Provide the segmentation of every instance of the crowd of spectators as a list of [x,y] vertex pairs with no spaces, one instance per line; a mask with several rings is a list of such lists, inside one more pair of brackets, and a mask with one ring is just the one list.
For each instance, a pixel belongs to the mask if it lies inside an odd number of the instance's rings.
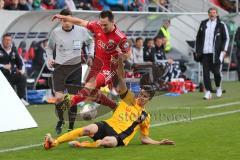
[[[212,0],[210,2],[219,7],[229,12],[236,12],[237,10],[237,7],[238,9],[239,11],[240,7],[240,0]],[[237,6],[237,3],[236,2],[238,1],[238,7]]]
[[[0,0],[0,10],[16,10],[29,11],[48,10],[59,9],[68,8],[72,10],[103,10],[124,11],[146,11],[146,6],[150,3],[157,3],[166,8],[168,4],[168,0],[159,0],[158,2],[149,0]],[[163,10],[158,10],[161,11]]]
[[[131,72],[135,75],[136,72],[140,72],[144,74],[146,73],[148,74],[147,83],[151,83],[157,86],[163,82],[167,82],[171,81],[172,78],[176,78],[180,77],[181,69],[179,69],[179,63],[174,61],[172,58],[167,58],[166,54],[169,54],[165,50],[167,43],[166,39],[167,38],[160,34],[153,39],[154,38],[148,38],[144,39],[143,37],[138,37],[133,40],[132,56],[128,59],[125,65],[125,69],[130,72]],[[162,71],[166,70],[166,67],[174,68],[168,73],[166,73],[166,76],[163,76]]]

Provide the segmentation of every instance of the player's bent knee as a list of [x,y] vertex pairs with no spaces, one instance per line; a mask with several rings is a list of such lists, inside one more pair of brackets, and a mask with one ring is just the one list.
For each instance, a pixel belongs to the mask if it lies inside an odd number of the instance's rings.
[[115,147],[118,145],[117,139],[114,137],[106,136],[108,137],[103,138],[101,142],[101,146],[110,148]]
[[97,134],[98,128],[99,127],[95,124],[90,124],[90,125],[83,127],[83,135],[86,136],[93,136],[96,132]]

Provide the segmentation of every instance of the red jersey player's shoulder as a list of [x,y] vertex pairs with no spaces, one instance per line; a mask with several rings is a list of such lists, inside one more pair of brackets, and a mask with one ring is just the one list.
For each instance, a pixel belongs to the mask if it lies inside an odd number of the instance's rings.
[[91,20],[93,21],[89,21],[87,25],[89,26],[96,25],[97,25],[98,21],[96,20]]
[[126,35],[117,27],[116,26],[115,34],[121,39],[126,38]]
[[96,29],[100,27],[99,21],[95,20],[93,21],[89,21],[87,25],[87,29],[88,29],[93,32],[95,32],[95,28]]

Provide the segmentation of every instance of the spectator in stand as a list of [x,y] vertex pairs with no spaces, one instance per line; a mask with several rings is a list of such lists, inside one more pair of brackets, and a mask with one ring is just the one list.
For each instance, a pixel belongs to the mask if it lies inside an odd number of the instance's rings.
[[41,3],[41,8],[44,10],[50,10],[57,9],[55,5],[56,3],[56,1],[54,0],[42,0]]
[[104,10],[109,10],[109,9],[113,11],[125,11],[125,6],[129,5],[125,3],[127,2],[124,0],[105,0],[104,5]]
[[91,2],[92,4],[91,0],[73,0],[75,4],[77,9],[87,10],[91,10],[92,9]]
[[170,21],[169,19],[165,19],[164,21],[163,19],[163,24],[159,31],[158,36],[161,37],[165,37],[164,42],[165,40],[164,51],[167,53],[171,51],[171,46],[170,42],[171,36],[169,30],[170,25]]
[[103,0],[92,0],[92,6],[93,8],[101,11],[102,9],[103,11],[103,5],[101,4],[102,2],[101,1]]
[[5,6],[5,9],[8,10],[23,10],[27,11],[30,10],[27,4],[26,0],[20,0],[22,1],[16,0],[11,0],[11,3],[9,5]]
[[32,9],[35,10],[41,10],[41,0],[33,0],[32,5]]
[[154,55],[155,62],[158,62],[160,60],[166,60],[166,57],[164,49],[163,41],[163,37],[159,36],[157,36],[157,38],[156,36],[154,40],[155,46],[155,57]]
[[[159,4],[166,9],[168,9],[169,3],[169,1],[167,0],[159,0]],[[158,12],[159,11],[160,12],[164,12],[165,10],[163,8],[159,8]]]
[[56,0],[55,3],[55,8],[58,9],[62,9],[66,7],[66,3],[69,3],[67,1],[69,0]]
[[6,6],[8,5],[11,4],[11,0],[4,0],[5,7]]
[[143,4],[139,1],[141,0],[135,0],[131,3],[130,4],[128,7],[128,10],[131,11],[143,11]]
[[130,58],[130,59],[127,60],[131,63],[130,64],[142,63],[144,62],[143,57],[143,39],[142,37],[138,37],[137,39],[136,37],[135,45],[132,50],[132,54]]
[[4,10],[4,4],[5,4],[4,0],[0,0],[0,10]]
[[235,5],[236,0],[218,0],[219,4],[220,2],[221,7],[222,7],[226,10],[230,12],[235,12],[236,10],[236,3]]
[[33,0],[27,0],[27,5],[30,11],[34,10],[33,9],[32,4],[33,6]]
[[36,78],[39,75],[40,71],[42,68],[45,62],[44,56],[45,58],[46,56],[46,51],[48,40],[49,39],[45,39],[45,40],[39,42],[36,48],[35,52],[35,56],[33,58],[32,62],[33,72],[32,77]]
[[143,53],[143,57],[145,62],[152,62],[153,64],[154,60],[155,49],[154,46],[154,40],[151,38],[150,38],[146,40],[146,45],[144,46]]
[[25,9],[23,10],[30,10],[28,11],[32,10],[31,1],[30,2],[27,0],[19,0],[20,9],[21,7]]
[[158,36],[157,37],[156,36],[154,40],[155,42],[155,57],[154,55],[155,59],[155,62],[160,62],[162,60],[168,60],[168,63],[172,64],[173,62],[173,60],[171,59],[167,59],[165,54],[164,47],[164,37]]
[[[133,71],[137,73],[140,70],[146,72],[144,73],[149,73],[149,81],[153,82],[152,70],[152,66],[151,68],[152,62],[148,63],[144,61],[143,50],[144,49],[143,44],[143,39],[142,37],[138,37],[137,39],[136,37],[135,45],[132,49],[132,54],[130,58],[130,59],[126,60],[128,61],[128,64],[126,64],[131,66],[130,70],[131,69],[133,69]],[[127,65],[126,67],[128,67]]]
[[24,57],[25,60],[32,60],[33,59],[35,55],[35,51],[37,48],[37,42],[36,41],[32,41],[32,42],[29,48],[27,53]]
[[77,10],[76,6],[73,0],[65,0],[66,9],[67,8],[70,10]]
[[2,37],[2,43],[0,46],[0,69],[1,71],[12,86],[14,88],[15,85],[16,87],[18,96],[21,100],[26,106],[30,104],[24,100],[26,94],[25,91],[26,93],[25,87],[26,89],[26,76],[24,75],[23,62],[20,56],[18,55],[16,47],[13,44],[12,38],[10,34],[4,34]]
[[[155,57],[154,55],[155,61],[155,66],[154,64],[153,69],[154,81],[155,83],[158,87],[158,82],[160,86],[167,82],[171,80],[171,78],[175,77],[175,78],[179,76],[180,72],[180,70],[173,65],[174,61],[171,58],[167,59],[165,54],[164,47],[164,37],[157,36],[154,40],[155,42]],[[164,77],[160,77],[162,76],[160,72],[159,71],[158,67],[161,67],[159,66],[164,66],[164,68],[168,66],[169,66],[169,70]]]
[[28,53],[26,47],[26,42],[25,41],[21,41],[18,48],[18,52],[19,56],[23,57],[24,59],[25,55],[29,54]]

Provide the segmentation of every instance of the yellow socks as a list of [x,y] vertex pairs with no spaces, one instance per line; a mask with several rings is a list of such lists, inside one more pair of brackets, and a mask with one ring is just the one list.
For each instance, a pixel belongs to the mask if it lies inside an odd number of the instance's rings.
[[79,137],[83,136],[83,128],[77,128],[79,129],[75,129],[69,132],[64,134],[56,139],[55,144],[58,145],[60,143],[66,142],[74,140]]
[[81,147],[90,148],[95,148],[100,147],[101,141],[102,140],[98,140],[94,142],[87,142],[89,141],[83,142],[81,143]]

